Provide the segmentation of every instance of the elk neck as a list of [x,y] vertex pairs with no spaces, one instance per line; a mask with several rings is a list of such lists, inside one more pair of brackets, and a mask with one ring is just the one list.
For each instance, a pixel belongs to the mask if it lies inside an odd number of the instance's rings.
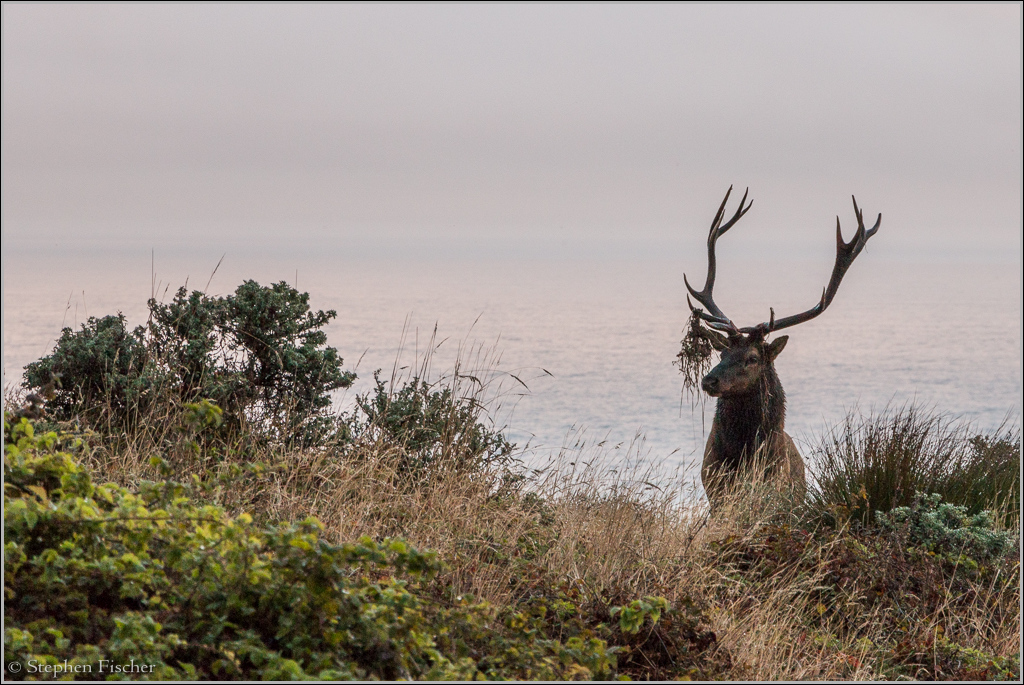
[[737,466],[771,436],[784,430],[785,412],[785,394],[773,364],[768,364],[763,372],[761,381],[753,392],[738,396],[718,398],[715,417],[716,431],[716,450],[724,461]]

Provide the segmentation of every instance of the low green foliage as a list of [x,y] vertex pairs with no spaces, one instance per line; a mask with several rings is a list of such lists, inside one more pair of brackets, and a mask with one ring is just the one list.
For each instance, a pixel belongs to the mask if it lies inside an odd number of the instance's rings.
[[878,522],[883,529],[895,532],[906,532],[909,544],[920,546],[932,552],[958,555],[964,554],[978,561],[990,561],[1009,551],[1019,540],[1006,531],[995,530],[991,511],[985,511],[969,516],[966,507],[942,501],[942,496],[936,493],[929,495],[919,493],[911,507],[899,507],[889,512],[877,512]]
[[545,609],[500,612],[467,596],[441,603],[429,584],[444,567],[434,553],[417,551],[398,539],[333,545],[323,540],[316,519],[258,529],[247,514],[231,517],[218,507],[192,504],[185,486],[169,482],[144,483],[136,493],[111,484],[96,485],[70,453],[81,445],[54,432],[38,435],[24,418],[18,423],[5,422],[5,658],[22,666],[20,676],[8,668],[7,677],[45,676],[41,669],[78,668],[77,675],[89,679],[106,677],[114,667],[141,667],[131,676],[160,679],[472,679],[476,678],[525,679],[604,678],[615,671],[615,652],[600,637],[579,635],[560,640],[546,635]]
[[661,597],[648,597],[642,600],[633,600],[629,605],[622,607],[616,607],[612,612],[613,617],[618,617],[620,630],[627,634],[636,634],[649,616],[652,624],[657,624],[663,612],[669,609],[668,601]]

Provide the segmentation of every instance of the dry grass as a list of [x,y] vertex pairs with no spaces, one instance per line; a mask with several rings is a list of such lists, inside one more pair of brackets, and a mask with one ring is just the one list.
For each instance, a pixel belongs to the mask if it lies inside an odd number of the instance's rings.
[[[544,469],[509,469],[506,464],[467,472],[456,442],[429,471],[412,475],[402,468],[405,447],[372,430],[355,440],[302,451],[237,442],[199,445],[181,424],[180,408],[164,404],[163,414],[147,417],[133,435],[95,436],[88,461],[99,477],[129,484],[162,476],[149,457],[163,454],[175,480],[197,478],[221,484],[207,490],[207,496],[236,511],[245,510],[268,521],[317,517],[334,540],[401,536],[417,547],[435,549],[450,567],[438,582],[445,592],[474,595],[499,607],[512,606],[557,588],[571,588],[598,619],[608,616],[607,608],[649,595],[663,596],[675,607],[691,607],[712,638],[686,657],[686,670],[679,652],[652,642],[677,639],[668,627],[654,629],[620,662],[633,677],[707,677],[767,680],[950,677],[946,662],[969,650],[1000,659],[1019,657],[1019,564],[958,576],[939,560],[913,557],[900,542],[846,529],[815,528],[804,509],[780,496],[774,483],[749,483],[712,515],[691,481],[666,477],[658,466],[639,458],[636,446],[612,469],[600,447],[566,446]],[[495,357],[475,351],[474,367],[439,376],[434,384],[448,384],[457,400],[475,406],[482,420],[510,398],[515,382],[496,370]],[[429,377],[430,356],[411,366],[418,377]]]

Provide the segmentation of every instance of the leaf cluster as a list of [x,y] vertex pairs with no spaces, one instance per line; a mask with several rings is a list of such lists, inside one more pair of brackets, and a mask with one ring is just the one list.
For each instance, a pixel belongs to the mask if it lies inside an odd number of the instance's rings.
[[1007,531],[996,529],[993,514],[986,510],[973,515],[968,514],[966,507],[942,501],[942,496],[937,493],[930,494],[918,493],[911,507],[898,507],[889,512],[876,512],[878,523],[885,530],[896,532],[905,532],[909,543],[926,549],[931,552],[959,555],[964,554],[975,560],[991,562],[1012,549],[1020,541]]
[[442,601],[430,583],[444,567],[434,552],[420,552],[399,539],[376,542],[365,536],[354,543],[330,544],[315,519],[258,528],[247,514],[231,517],[218,507],[192,504],[185,487],[169,481],[145,483],[135,492],[111,484],[97,485],[64,447],[64,437],[54,432],[37,435],[29,420],[5,421],[5,660],[10,662],[89,668],[79,677],[101,678],[100,664],[141,663],[152,669],[142,676],[157,679],[491,679],[609,678],[615,668],[615,650],[598,637],[551,638],[527,611],[501,613],[467,595]]

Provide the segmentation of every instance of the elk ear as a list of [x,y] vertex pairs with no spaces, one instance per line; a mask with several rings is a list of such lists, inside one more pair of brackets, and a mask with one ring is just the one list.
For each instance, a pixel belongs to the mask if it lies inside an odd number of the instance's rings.
[[729,341],[727,337],[715,331],[709,329],[705,331],[709,334],[707,338],[715,350],[722,351],[729,347]]
[[778,356],[787,344],[789,337],[784,335],[774,340],[765,347],[768,354],[769,361],[773,362]]

